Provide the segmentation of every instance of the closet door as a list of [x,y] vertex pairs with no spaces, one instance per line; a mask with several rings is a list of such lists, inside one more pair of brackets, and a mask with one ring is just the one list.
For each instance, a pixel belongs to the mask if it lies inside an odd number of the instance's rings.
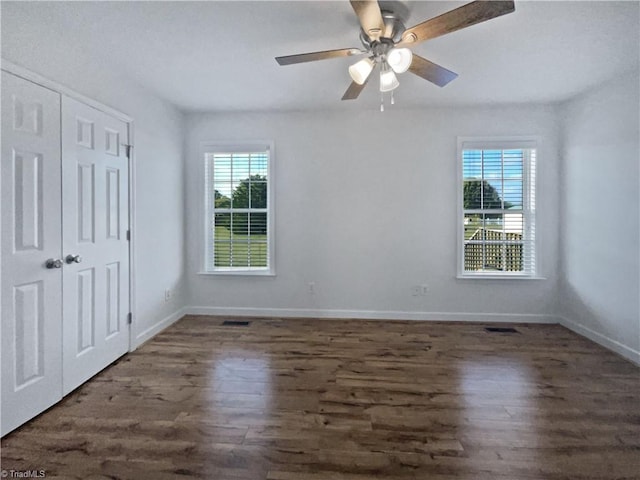
[[63,274],[63,394],[68,393],[128,351],[129,345],[129,245],[127,233],[129,227],[128,210],[128,160],[125,146],[128,142],[128,128],[127,124],[91,107],[64,96],[62,102],[62,179],[63,255],[65,264]]
[[49,407],[62,397],[61,342],[62,323],[61,214],[60,95],[52,91],[2,71],[1,166],[0,170],[1,214],[1,389],[1,434],[5,434]]

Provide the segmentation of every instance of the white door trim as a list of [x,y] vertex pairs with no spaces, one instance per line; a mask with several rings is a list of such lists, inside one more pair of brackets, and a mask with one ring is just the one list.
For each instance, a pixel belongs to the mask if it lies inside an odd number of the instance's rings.
[[135,350],[135,344],[136,307],[135,284],[135,204],[136,200],[134,187],[136,179],[135,174],[135,155],[134,118],[120,111],[81,94],[55,81],[49,79],[39,74],[0,57],[0,69],[58,93],[74,99],[127,123],[129,132],[129,143],[131,147],[129,158],[129,207],[128,211],[130,236],[129,247],[129,287],[130,311],[132,315],[132,322],[129,326],[129,351]]
[[133,118],[122,112],[83,95],[59,83],[44,77],[36,73],[5,59],[1,59],[1,69],[49,89],[79,101],[128,123],[133,122]]

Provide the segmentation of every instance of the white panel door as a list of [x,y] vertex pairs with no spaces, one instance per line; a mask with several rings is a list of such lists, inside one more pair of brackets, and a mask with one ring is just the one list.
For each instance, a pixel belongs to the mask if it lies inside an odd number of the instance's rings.
[[128,224],[128,160],[125,146],[128,142],[127,124],[75,100],[63,96],[62,103],[62,182],[63,256],[65,263],[63,271],[63,391],[65,395],[127,352],[129,347],[129,246],[127,238]]
[[1,435],[5,434],[52,405],[62,397],[61,325],[62,311],[61,286],[62,279],[61,246],[61,213],[60,94],[2,71],[1,172],[1,324]]

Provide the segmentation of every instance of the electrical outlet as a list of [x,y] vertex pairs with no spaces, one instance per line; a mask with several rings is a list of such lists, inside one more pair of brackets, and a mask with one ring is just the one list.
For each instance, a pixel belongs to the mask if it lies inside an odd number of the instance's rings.
[[171,289],[166,289],[164,294],[164,298],[165,302],[169,302],[171,298],[172,294]]
[[429,288],[427,284],[423,284],[419,285],[415,285],[411,287],[411,295],[415,297],[420,296],[425,296],[428,294]]
[[310,295],[314,295],[315,293],[315,282],[309,282],[308,285],[308,292]]

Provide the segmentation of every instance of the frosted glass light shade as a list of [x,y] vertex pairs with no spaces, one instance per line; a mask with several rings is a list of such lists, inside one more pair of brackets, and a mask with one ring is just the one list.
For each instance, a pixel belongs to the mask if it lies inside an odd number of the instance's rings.
[[354,82],[360,85],[363,85],[372,71],[375,64],[373,60],[369,58],[365,58],[352,65],[348,68],[349,74]]
[[386,92],[391,91],[398,87],[399,83],[396,76],[392,70],[388,70],[380,72],[380,92]]
[[394,72],[399,74],[407,71],[411,64],[413,56],[411,50],[407,48],[392,48],[387,55],[387,62]]

